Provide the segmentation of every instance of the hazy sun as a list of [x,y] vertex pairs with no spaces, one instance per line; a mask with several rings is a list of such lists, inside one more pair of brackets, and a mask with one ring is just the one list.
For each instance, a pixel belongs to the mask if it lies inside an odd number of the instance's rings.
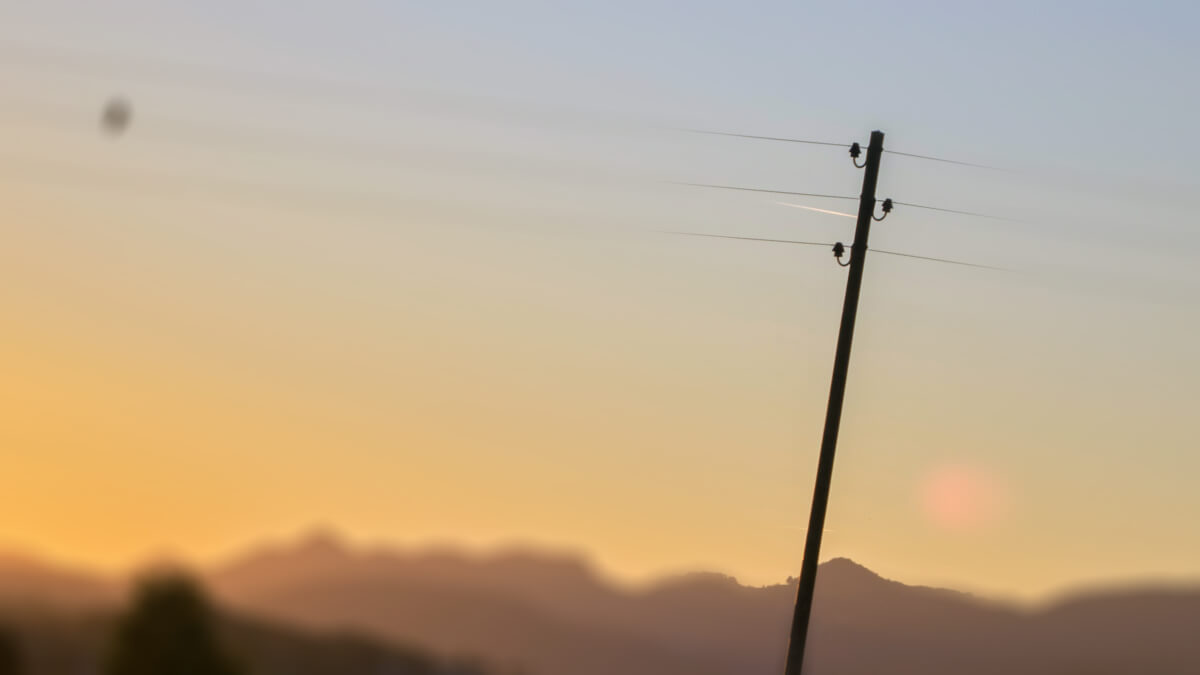
[[926,475],[919,487],[919,498],[925,514],[934,525],[953,530],[965,530],[992,523],[1003,514],[1006,499],[998,479],[979,469],[963,465],[950,465],[935,468]]

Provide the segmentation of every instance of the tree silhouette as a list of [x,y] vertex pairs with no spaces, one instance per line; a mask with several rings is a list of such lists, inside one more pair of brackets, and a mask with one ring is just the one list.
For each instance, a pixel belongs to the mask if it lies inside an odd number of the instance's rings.
[[189,580],[178,576],[166,576],[147,580],[138,589],[133,607],[120,623],[106,675],[239,675],[239,671],[222,651],[217,639],[214,613],[200,589]]
[[0,628],[0,675],[18,675],[22,672],[19,646],[14,636],[8,632]]

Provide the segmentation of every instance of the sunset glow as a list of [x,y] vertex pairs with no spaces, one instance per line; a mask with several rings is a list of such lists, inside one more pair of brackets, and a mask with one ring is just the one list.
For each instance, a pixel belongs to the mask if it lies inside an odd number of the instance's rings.
[[[732,3],[185,2],[42,0],[0,7],[0,119],[0,497],[0,549],[124,574],[163,554],[209,565],[257,544],[328,526],[355,542],[490,550],[514,542],[586,553],[609,576],[632,585],[680,571],[715,570],[755,585],[778,584],[799,571],[848,275],[827,248],[770,241],[852,242],[863,176],[846,148],[886,130],[878,193],[898,207],[873,227],[871,246],[927,259],[867,254],[822,558],[849,557],[886,577],[1038,599],[1084,583],[1200,575],[1197,404],[1200,399],[1200,228],[1196,227],[1195,111],[1200,5],[985,3],[776,3],[763,12]],[[795,143],[678,131],[708,129],[806,141]],[[1115,532],[1136,532],[1136,544],[1112,550]],[[1006,268],[1006,272],[942,264],[931,257]],[[1013,168],[994,171],[915,155]]]

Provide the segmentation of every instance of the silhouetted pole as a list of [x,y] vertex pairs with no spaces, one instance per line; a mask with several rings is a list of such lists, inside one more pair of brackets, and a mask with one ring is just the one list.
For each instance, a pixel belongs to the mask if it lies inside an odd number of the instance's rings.
[[825,521],[856,318],[870,228],[875,212],[875,196],[884,136],[881,131],[873,131],[868,146],[860,205],[849,267],[849,273],[836,352],[830,393],[817,471],[812,505],[786,664],[785,675],[801,675],[813,601],[821,544]]

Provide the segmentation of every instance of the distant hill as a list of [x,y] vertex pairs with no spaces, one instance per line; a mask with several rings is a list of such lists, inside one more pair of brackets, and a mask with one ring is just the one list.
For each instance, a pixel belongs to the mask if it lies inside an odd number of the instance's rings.
[[121,597],[120,585],[99,576],[55,566],[24,556],[0,554],[0,599],[9,606],[28,602],[43,608],[97,608],[111,605]]
[[[219,596],[234,605],[310,627],[353,627],[373,634],[429,646],[442,652],[477,654],[495,663],[520,664],[544,675],[774,675],[781,672],[795,585],[748,588],[722,575],[696,574],[668,580],[637,593],[606,584],[580,559],[524,552],[475,557],[452,553],[354,552],[331,537],[318,537],[299,544],[252,554],[212,574],[210,581]],[[1033,611],[941,589],[914,587],[884,579],[852,561],[840,559],[822,565],[815,610],[810,663],[813,675],[957,675],[961,674],[1098,675],[1137,673],[1200,673],[1200,642],[1192,637],[1200,623],[1200,588],[1109,592],[1082,595]]]
[[[753,589],[719,574],[695,574],[672,578],[637,592],[610,585],[579,558],[528,552],[475,556],[454,552],[359,551],[326,536],[254,552],[207,575],[207,583],[224,605],[241,613],[317,632],[349,631],[400,644],[420,645],[434,653],[478,657],[483,663],[540,675],[777,675],[781,670],[795,588],[794,583]],[[1200,673],[1200,588],[1148,588],[1082,593],[1032,611],[947,590],[910,586],[884,579],[850,560],[840,559],[821,565],[808,670],[814,675],[1012,675],[1167,675]]]
[[[227,614],[221,618],[220,635],[230,653],[249,675],[483,675],[488,671],[467,664],[455,665],[440,661],[423,652],[389,645],[381,641],[347,633],[311,633]],[[61,610],[34,610],[27,603],[18,608],[0,605],[0,629],[17,638],[26,675],[100,675],[115,624],[113,612],[68,612]]]

